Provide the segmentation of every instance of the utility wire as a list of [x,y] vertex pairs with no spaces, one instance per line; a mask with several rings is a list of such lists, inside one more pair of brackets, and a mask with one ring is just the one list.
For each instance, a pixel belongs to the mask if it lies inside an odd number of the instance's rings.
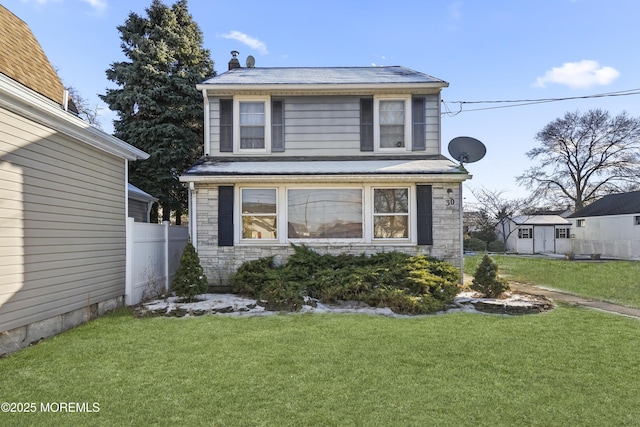
[[[500,100],[478,101],[448,101],[452,104],[459,104],[458,111],[452,111],[445,100],[441,101],[446,111],[441,114],[443,115],[454,116],[463,112],[479,111],[503,108],[507,108],[523,106],[536,104],[571,100],[621,96],[638,95],[640,94],[640,88],[636,89],[627,90],[583,96],[556,98],[528,99],[512,100]],[[463,110],[463,105],[468,104],[499,104],[497,103],[510,104],[512,105],[505,105]]]

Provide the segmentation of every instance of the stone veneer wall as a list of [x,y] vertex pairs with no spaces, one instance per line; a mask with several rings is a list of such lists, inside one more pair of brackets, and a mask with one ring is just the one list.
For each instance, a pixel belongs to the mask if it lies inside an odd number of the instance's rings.
[[[244,262],[275,255],[276,262],[284,262],[293,251],[290,245],[247,245],[227,247],[219,247],[217,239],[218,233],[218,185],[196,184],[197,198],[197,248],[199,257],[210,286],[228,286],[230,276]],[[311,248],[321,253],[330,253],[334,254],[347,253],[355,254],[394,251],[431,256],[448,262],[462,269],[462,260],[460,210],[460,198],[461,183],[445,184],[432,184],[433,211],[433,246],[416,246],[381,244],[356,244],[344,245],[308,244]],[[453,190],[450,194],[446,190]]]

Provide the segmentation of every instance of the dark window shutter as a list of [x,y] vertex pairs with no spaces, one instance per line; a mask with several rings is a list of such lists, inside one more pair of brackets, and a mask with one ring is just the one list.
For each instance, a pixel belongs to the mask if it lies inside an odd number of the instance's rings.
[[433,245],[432,193],[432,185],[416,185],[417,207],[417,231],[418,245]]
[[233,100],[229,99],[220,99],[220,152],[233,152]]
[[272,101],[271,124],[272,129],[271,148],[272,152],[285,152],[284,129],[284,102],[280,100]]
[[374,151],[373,130],[373,99],[367,98],[360,99],[360,151]]
[[234,186],[218,186],[218,246],[234,246],[233,206],[234,202]]
[[426,140],[425,97],[414,97],[412,101],[412,151],[424,151],[426,148]]

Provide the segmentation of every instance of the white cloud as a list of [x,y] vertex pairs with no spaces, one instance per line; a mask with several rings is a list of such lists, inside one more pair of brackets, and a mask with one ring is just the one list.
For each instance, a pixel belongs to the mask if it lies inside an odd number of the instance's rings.
[[231,32],[223,34],[222,35],[223,38],[236,40],[246,45],[262,54],[269,54],[266,45],[261,41],[246,34],[242,33],[238,31],[231,31]]
[[598,85],[603,86],[610,84],[619,77],[620,73],[614,68],[600,65],[597,61],[591,60],[581,60],[583,61],[565,63],[560,67],[554,67],[550,70],[546,72],[544,76],[537,78],[534,87],[546,87],[547,83],[563,84],[568,86],[573,89],[580,89],[587,88]]
[[94,9],[97,11],[103,11],[106,7],[107,5],[106,0],[81,0],[84,2],[88,4]]

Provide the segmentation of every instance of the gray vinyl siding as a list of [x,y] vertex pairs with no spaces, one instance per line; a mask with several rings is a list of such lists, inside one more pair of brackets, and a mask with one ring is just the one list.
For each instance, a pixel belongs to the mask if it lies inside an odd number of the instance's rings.
[[0,332],[35,322],[123,295],[125,279],[125,161],[0,108],[0,261]]
[[426,133],[426,154],[431,155],[440,154],[440,141],[441,133],[440,124],[441,120],[440,111],[440,94],[434,94],[432,95],[425,95]]
[[[284,100],[285,151],[281,153],[274,153],[273,156],[330,156],[353,155],[371,155],[373,152],[361,152],[360,147],[360,96],[290,96],[277,98]],[[426,155],[440,154],[440,118],[439,95],[425,95],[426,133]],[[220,155],[220,133],[219,129],[220,117],[219,98],[210,98],[209,103],[209,131],[211,150],[211,155]],[[407,151],[408,156],[417,153]]]
[[136,200],[130,198],[128,201],[128,217],[132,217],[137,222],[148,222],[147,217],[148,207],[148,203]]

